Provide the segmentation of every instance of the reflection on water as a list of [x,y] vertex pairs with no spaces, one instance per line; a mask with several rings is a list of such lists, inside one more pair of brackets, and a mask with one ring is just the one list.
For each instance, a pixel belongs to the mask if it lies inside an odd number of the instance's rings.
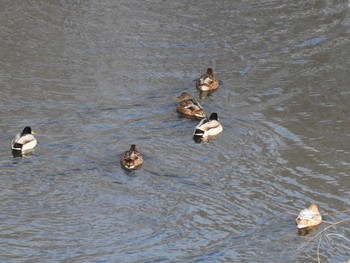
[[[348,4],[323,1],[312,2],[252,1],[246,2],[224,1],[204,2],[199,6],[183,1],[105,1],[17,2],[2,1],[0,12],[2,62],[0,108],[2,138],[0,142],[1,192],[0,261],[9,262],[67,261],[72,262],[194,262],[309,262],[315,259],[319,238],[298,250],[305,239],[297,234],[292,213],[316,201],[327,213],[349,208],[349,137],[348,102],[349,64],[348,53],[350,25]],[[184,91],[191,93],[208,113],[217,112],[224,130],[215,140],[197,144],[191,138],[198,121],[178,117],[174,98]],[[38,142],[35,152],[14,160],[9,144],[16,131],[27,124],[35,128]],[[332,237],[337,247],[321,242],[320,259],[327,262],[344,262],[350,258],[344,239]],[[141,168],[131,173],[124,171],[120,165],[120,155],[132,144],[138,145],[145,159]],[[209,94],[197,93],[194,81],[207,67],[213,67],[221,82],[218,90]],[[348,237],[349,221],[322,233]],[[335,215],[334,222],[344,219],[346,215]],[[319,227],[306,237],[311,237],[320,232]]]
[[14,158],[17,158],[22,157],[22,152],[21,151],[13,150],[12,149],[12,154]]
[[301,236],[305,236],[314,231],[318,228],[318,224],[317,226],[312,226],[298,229],[298,234]]

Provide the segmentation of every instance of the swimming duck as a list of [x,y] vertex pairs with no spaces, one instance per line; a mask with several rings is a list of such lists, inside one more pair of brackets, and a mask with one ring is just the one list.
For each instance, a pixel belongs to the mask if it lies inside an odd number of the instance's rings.
[[177,107],[177,110],[181,113],[187,116],[192,117],[204,118],[206,116],[204,110],[201,105],[186,92],[182,92],[180,96],[177,97],[177,101],[179,101],[179,103]]
[[211,137],[217,135],[222,132],[223,128],[221,124],[219,122],[217,113],[212,113],[209,118],[206,118],[200,121],[201,122],[197,125],[193,134],[193,139],[198,143],[202,141],[207,141],[209,137]]
[[315,226],[319,225],[322,221],[322,217],[318,210],[318,206],[315,204],[311,204],[308,208],[301,211],[296,219],[296,222],[297,226],[299,229],[309,227]]
[[214,73],[212,68],[208,68],[205,75],[204,73],[196,82],[196,88],[201,91],[209,91],[216,90],[219,86],[219,82]]
[[18,133],[12,141],[11,143],[11,147],[13,151],[24,153],[34,149],[37,143],[37,141],[33,134],[31,127],[27,127],[29,126],[25,127],[21,133]]
[[138,168],[142,165],[143,161],[143,159],[139,151],[137,151],[136,146],[135,144],[132,144],[129,150],[124,153],[121,159],[121,165],[125,168],[129,170]]

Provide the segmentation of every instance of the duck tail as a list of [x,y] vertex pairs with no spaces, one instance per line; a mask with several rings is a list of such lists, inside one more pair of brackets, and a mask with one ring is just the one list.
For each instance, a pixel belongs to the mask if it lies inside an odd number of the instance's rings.
[[18,143],[14,143],[12,146],[12,150],[17,151],[21,151],[23,146],[22,144]]
[[196,129],[194,132],[193,136],[193,140],[197,143],[200,143],[201,142],[204,135],[204,131],[200,130],[201,129]]
[[204,135],[204,131],[199,129],[195,129],[194,134],[194,135],[199,136],[203,136]]

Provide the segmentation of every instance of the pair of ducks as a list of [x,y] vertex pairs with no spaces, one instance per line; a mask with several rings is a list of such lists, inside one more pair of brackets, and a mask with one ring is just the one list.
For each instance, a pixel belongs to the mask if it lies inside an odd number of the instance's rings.
[[[37,144],[37,141],[31,128],[28,126],[23,129],[23,131],[17,134],[11,143],[12,152],[15,157],[24,155],[24,154],[28,153],[33,150]],[[143,159],[140,153],[136,148],[136,144],[132,144],[129,150],[124,153],[121,158],[121,164],[125,169],[130,170],[138,168],[142,165]]]
[[[203,118],[200,122],[196,127],[194,131],[193,136],[194,141],[198,143],[202,141],[207,141],[211,137],[215,136],[222,132],[223,128],[219,121],[217,113],[212,113],[209,118],[206,118],[205,112],[203,108],[191,95],[186,92],[182,92],[180,96],[177,97],[178,102],[177,109],[178,111],[187,117],[192,118]],[[216,90],[219,86],[219,82],[214,73],[212,68],[208,68],[206,73],[201,76],[196,82],[196,88],[201,91],[211,91]]]

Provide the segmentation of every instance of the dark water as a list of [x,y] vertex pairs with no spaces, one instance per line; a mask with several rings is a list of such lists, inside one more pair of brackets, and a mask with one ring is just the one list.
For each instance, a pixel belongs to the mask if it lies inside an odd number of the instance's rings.
[[[0,96],[1,137],[0,144],[0,262],[317,262],[318,255],[322,262],[347,262],[350,258],[350,222],[346,221],[321,233],[329,224],[325,223],[305,237],[298,236],[294,221],[297,213],[312,202],[319,204],[322,213],[330,213],[350,208],[350,137],[349,133],[350,69],[350,7],[348,1],[192,1],[68,1],[18,1],[2,0],[0,4],[1,49]],[[190,136],[197,122],[179,117],[175,109],[175,97],[185,90],[200,99],[193,81],[208,67],[213,67],[222,84],[218,91],[200,100],[207,112],[218,112],[224,131],[218,138],[207,143],[195,144]],[[9,145],[12,137],[27,125],[33,126],[38,140],[36,151],[23,158],[12,158]],[[127,174],[119,165],[119,155],[135,142],[146,160],[141,169]],[[325,220],[335,222],[349,218],[349,213],[326,215]]]

